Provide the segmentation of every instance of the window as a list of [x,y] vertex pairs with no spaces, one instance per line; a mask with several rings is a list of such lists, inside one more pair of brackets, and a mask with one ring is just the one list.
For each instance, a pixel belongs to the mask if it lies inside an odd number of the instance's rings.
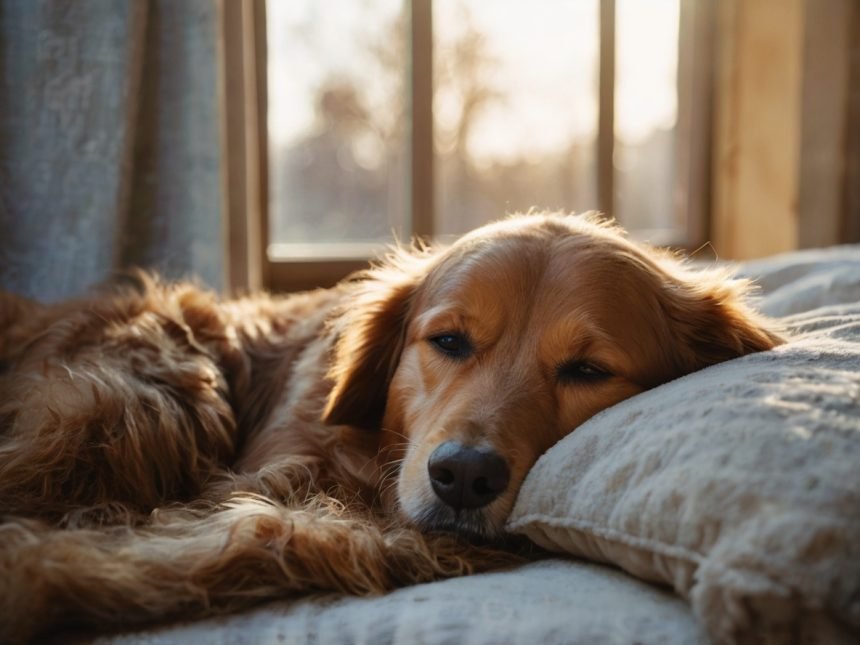
[[269,218],[270,252],[275,258],[365,256],[374,245],[389,241],[393,232],[401,235],[407,232],[409,164],[407,62],[409,57],[403,0],[364,0],[328,3],[311,0],[274,0],[267,3],[269,168],[270,202]]
[[694,247],[704,238],[707,157],[707,84],[697,81],[707,69],[709,46],[703,13],[710,4],[703,0],[536,0],[527,4],[517,0],[346,0],[335,4],[303,0],[245,0],[243,35],[256,35],[254,45],[243,44],[247,61],[256,66],[257,132],[267,136],[266,144],[246,153],[259,160],[259,247],[267,287],[290,290],[331,284],[360,266],[394,236],[404,240],[413,235],[445,239],[510,212],[539,208],[580,211],[595,208],[614,214],[635,235],[655,242]]
[[436,0],[433,5],[434,129],[436,174],[434,228],[435,234],[460,234],[509,212],[523,212],[531,208],[582,211],[596,207],[596,144],[598,111],[599,0],[564,1],[538,0],[527,3],[516,0]]

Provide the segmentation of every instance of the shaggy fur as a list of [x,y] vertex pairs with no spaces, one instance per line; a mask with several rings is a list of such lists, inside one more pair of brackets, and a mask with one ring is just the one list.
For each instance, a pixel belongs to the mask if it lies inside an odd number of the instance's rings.
[[[522,557],[505,545],[503,527],[521,482],[538,455],[595,413],[629,396],[710,364],[775,346],[780,336],[743,303],[747,285],[718,272],[692,272],[673,257],[631,243],[620,230],[590,216],[530,215],[487,225],[447,248],[397,250],[382,263],[332,289],[284,297],[262,295],[225,301],[188,284],[166,284],[144,274],[85,299],[47,306],[0,294],[0,582],[0,641],[22,640],[59,625],[115,627],[230,610],[267,598],[321,589],[361,594],[508,565]],[[428,457],[437,446],[451,439],[496,450],[511,469],[505,492],[484,507],[455,511],[437,498],[428,480]],[[433,340],[447,334],[469,340],[464,356],[446,355]]]

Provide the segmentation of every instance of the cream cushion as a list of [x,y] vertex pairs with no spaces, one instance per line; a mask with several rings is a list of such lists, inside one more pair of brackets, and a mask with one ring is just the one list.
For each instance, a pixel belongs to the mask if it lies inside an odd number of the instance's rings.
[[860,630],[860,305],[840,305],[783,319],[793,339],[787,345],[708,368],[630,399],[592,418],[542,457],[525,480],[508,528],[550,549],[616,565],[639,578],[670,585],[692,603],[694,613],[715,642],[853,642]]
[[759,308],[768,315],[780,317],[808,311],[816,308],[837,304],[843,304],[860,301],[860,245],[847,245],[820,249],[812,249],[778,255],[745,263],[737,268],[739,276],[753,279],[765,295]]
[[357,645],[397,644],[402,645],[593,645],[602,643],[672,645],[705,645],[708,641],[686,603],[675,595],[606,567],[567,559],[536,562],[516,569],[458,578],[404,588],[382,596],[366,598],[329,594],[276,602],[235,615],[211,618],[98,639],[94,645],[166,645],[189,644],[224,645],[254,644]]

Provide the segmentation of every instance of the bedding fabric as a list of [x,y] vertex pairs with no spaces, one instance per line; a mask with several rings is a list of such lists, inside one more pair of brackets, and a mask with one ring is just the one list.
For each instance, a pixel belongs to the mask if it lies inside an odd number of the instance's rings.
[[[693,611],[716,642],[855,642],[860,632],[860,304],[834,305],[782,319],[791,341],[775,350],[720,364],[639,395],[599,414],[544,455],[526,479],[508,526],[550,549],[614,564],[640,578],[669,584],[692,603]],[[840,258],[832,275],[814,263],[793,270],[788,262],[769,273],[762,309],[792,309],[791,293],[817,304],[832,299],[858,299],[850,288],[813,296],[808,281],[842,285],[860,275],[860,257]],[[793,286],[779,283],[776,271],[797,278]]]
[[739,266],[738,276],[754,279],[764,295],[759,308],[769,316],[782,317],[836,304],[845,304],[860,301],[860,245],[846,245],[822,249],[812,249],[778,255],[759,260],[747,262]]
[[492,573],[405,588],[379,598],[360,598],[332,595],[271,604],[236,616],[221,617],[95,641],[117,645],[158,645],[172,643],[249,643],[384,644],[388,643],[453,645],[555,643],[576,645],[649,643],[687,645],[707,642],[685,602],[669,591],[635,580],[621,572],[598,565],[572,561],[550,560],[534,563],[512,571]]

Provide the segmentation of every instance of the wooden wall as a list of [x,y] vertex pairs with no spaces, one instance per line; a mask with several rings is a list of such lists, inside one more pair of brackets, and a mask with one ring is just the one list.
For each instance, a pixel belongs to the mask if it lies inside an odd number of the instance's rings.
[[847,170],[852,151],[848,143],[852,54],[859,47],[852,25],[859,6],[852,0],[725,0],[718,3],[718,47],[715,96],[712,236],[717,253],[724,258],[745,259],[804,247],[829,245],[844,241],[849,212],[846,201],[849,190]]

